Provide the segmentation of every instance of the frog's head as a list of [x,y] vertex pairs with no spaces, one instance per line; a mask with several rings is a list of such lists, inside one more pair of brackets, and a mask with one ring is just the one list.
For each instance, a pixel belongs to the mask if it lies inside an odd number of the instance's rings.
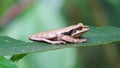
[[89,30],[88,26],[83,25],[82,23],[78,23],[76,26],[76,28],[71,31],[71,36],[74,37],[78,37],[83,35],[81,34],[83,34]]

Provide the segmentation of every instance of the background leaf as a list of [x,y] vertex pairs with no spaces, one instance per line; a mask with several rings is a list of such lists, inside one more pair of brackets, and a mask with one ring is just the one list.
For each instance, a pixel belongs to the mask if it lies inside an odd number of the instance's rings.
[[16,63],[14,63],[9,60],[5,59],[5,58],[0,56],[0,68],[16,68],[18,67],[14,64]]
[[[25,42],[13,39],[6,36],[1,36],[0,39],[1,40],[3,41],[0,43],[0,55],[5,55],[20,54],[31,53],[36,52],[40,52],[52,50],[64,48],[78,47],[87,46],[103,45],[104,43],[104,45],[107,44],[120,41],[120,29],[116,27],[98,27],[94,28],[96,27],[91,27],[89,32],[86,33],[83,37],[87,38],[89,40],[85,43],[81,43],[71,44],[66,44],[54,45],[46,43],[40,42]],[[109,36],[108,34],[109,32]]]

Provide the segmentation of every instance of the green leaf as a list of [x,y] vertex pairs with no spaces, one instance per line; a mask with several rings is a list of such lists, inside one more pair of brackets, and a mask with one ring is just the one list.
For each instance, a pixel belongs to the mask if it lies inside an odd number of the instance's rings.
[[109,44],[115,42],[120,42],[120,28],[114,27],[91,27],[90,30],[91,31],[89,31],[82,36],[88,39],[87,42],[83,43],[79,43],[73,44],[69,43],[65,44],[55,45],[42,42],[26,42],[10,38],[11,37],[4,36],[0,36],[0,55],[4,55],[2,56],[6,55],[21,54],[29,53],[40,52],[54,50],[64,48],[78,47],[95,46]]
[[0,68],[16,68],[18,67],[14,64],[16,63],[14,63],[9,60],[5,59],[5,58],[0,56]]

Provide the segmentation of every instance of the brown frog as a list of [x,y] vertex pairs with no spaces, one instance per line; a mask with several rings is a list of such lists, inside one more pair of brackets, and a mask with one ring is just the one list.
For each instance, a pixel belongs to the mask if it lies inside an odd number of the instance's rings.
[[35,34],[31,35],[29,38],[30,40],[35,41],[41,41],[46,42],[52,44],[60,44],[69,42],[72,43],[76,43],[85,42],[88,40],[85,38],[81,38],[82,35],[89,30],[88,26],[83,25],[82,23],[77,23],[79,24],[74,25],[61,29],[48,31]]

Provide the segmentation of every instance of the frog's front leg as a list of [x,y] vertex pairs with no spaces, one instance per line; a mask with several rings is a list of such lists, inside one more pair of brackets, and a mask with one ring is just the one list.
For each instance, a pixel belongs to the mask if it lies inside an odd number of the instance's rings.
[[34,37],[36,38],[29,39],[33,41],[39,41],[37,42],[42,41],[52,44],[56,44],[67,43],[63,41],[55,41],[44,38],[38,38]]
[[62,40],[73,43],[82,42],[86,42],[88,40],[84,38],[82,39],[76,39],[72,37],[67,35],[63,35],[61,38]]

